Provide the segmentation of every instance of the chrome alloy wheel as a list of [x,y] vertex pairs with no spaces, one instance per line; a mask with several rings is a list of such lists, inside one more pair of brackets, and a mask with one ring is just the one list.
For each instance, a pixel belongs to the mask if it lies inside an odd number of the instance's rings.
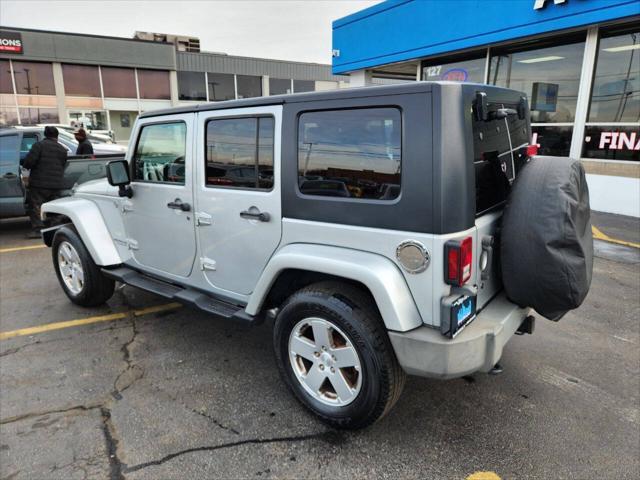
[[356,350],[348,338],[336,325],[324,319],[314,317],[304,319],[297,323],[292,330],[289,339],[289,357],[291,365],[297,379],[305,390],[315,399],[327,405],[334,406],[345,406],[354,401],[360,391],[362,383],[362,371],[361,362]]
[[84,287],[84,273],[81,260],[75,248],[67,241],[60,242],[58,249],[58,265],[61,276],[67,288],[74,295],[79,295]]

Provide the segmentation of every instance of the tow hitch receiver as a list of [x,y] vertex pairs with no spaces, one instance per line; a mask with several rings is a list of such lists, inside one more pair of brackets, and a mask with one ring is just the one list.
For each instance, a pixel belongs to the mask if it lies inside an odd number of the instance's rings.
[[535,326],[535,317],[529,314],[522,322],[515,334],[520,335],[529,334],[533,334]]

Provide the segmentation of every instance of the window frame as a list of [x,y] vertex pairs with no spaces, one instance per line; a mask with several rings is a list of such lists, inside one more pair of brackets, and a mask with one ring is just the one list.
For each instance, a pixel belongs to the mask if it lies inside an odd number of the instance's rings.
[[186,159],[188,152],[187,144],[188,136],[188,123],[183,119],[177,119],[173,120],[168,120],[144,123],[139,126],[136,133],[135,147],[130,155],[132,155],[129,167],[129,170],[131,182],[162,185],[167,185],[177,187],[188,187],[187,176],[185,169],[185,179],[184,183],[171,182],[165,181],[154,181],[135,178],[136,156],[137,148],[138,148],[142,132],[145,127],[152,126],[170,124],[177,124],[181,123],[185,125],[185,168],[187,164]]
[[[205,119],[204,126],[204,168],[205,173],[203,176],[204,188],[228,190],[237,190],[255,192],[268,193],[274,191],[276,180],[276,166],[277,162],[275,156],[276,130],[276,116],[270,113],[252,114],[212,117]],[[271,145],[271,149],[273,161],[273,167],[274,173],[272,186],[269,188],[253,188],[237,186],[209,185],[206,180],[207,156],[207,133],[209,123],[214,121],[246,119],[259,119],[262,118],[271,118],[273,121],[273,141]],[[257,122],[257,137],[259,141],[259,122]],[[257,151],[259,151],[259,143],[255,145]],[[256,156],[256,163],[258,159]]]
[[300,122],[301,117],[307,113],[346,111],[380,109],[384,108],[396,110],[399,114],[400,122],[400,179],[399,183],[400,187],[398,194],[395,198],[387,200],[383,199],[346,197],[315,195],[306,194],[302,192],[298,180],[295,186],[295,192],[297,196],[308,199],[324,201],[335,201],[362,204],[372,203],[389,205],[399,203],[402,197],[404,181],[402,173],[403,169],[404,131],[404,114],[402,106],[395,104],[376,105],[368,105],[338,108],[333,108],[302,110],[297,113],[295,121],[296,127],[295,132],[295,146],[296,156],[295,160],[296,174],[296,178],[299,178],[300,170],[299,165],[299,144]]

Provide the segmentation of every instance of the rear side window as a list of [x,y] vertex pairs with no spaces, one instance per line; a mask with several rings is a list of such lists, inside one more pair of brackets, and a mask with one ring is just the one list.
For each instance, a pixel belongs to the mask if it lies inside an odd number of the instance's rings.
[[273,188],[274,177],[273,162],[274,128],[274,117],[254,117],[247,118],[216,119],[208,122],[206,128],[206,185],[210,186],[261,189],[269,190]]
[[172,183],[184,185],[185,181],[186,124],[182,122],[155,124],[143,126],[140,133],[134,156],[134,180],[150,182]]
[[398,108],[364,108],[360,109],[307,112],[300,115],[298,131],[298,167],[299,189],[302,194],[361,199],[392,200],[398,197],[400,193],[401,159],[401,114]]
[[525,118],[521,118],[516,114],[511,114],[504,118],[494,119],[495,114],[498,109],[518,110],[518,104],[489,104],[489,120],[477,120],[474,115],[473,124],[474,161],[476,185],[476,215],[480,215],[503,203],[506,199],[509,189],[509,180],[514,178],[526,159],[525,151],[529,142],[527,120],[529,114],[527,110]]

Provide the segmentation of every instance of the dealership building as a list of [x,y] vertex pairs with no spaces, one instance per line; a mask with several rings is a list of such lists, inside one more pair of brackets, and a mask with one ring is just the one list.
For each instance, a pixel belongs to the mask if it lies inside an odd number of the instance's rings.
[[409,81],[424,80],[442,80],[483,83],[511,88],[525,92],[529,97],[533,136],[542,155],[580,157],[586,169],[593,209],[640,217],[640,2],[636,0],[475,0],[457,1],[439,0],[389,0],[333,22],[333,74],[351,76],[351,86],[371,84],[377,76]]
[[201,52],[198,38],[140,32],[132,39],[0,27],[0,125],[55,123],[70,124],[75,122],[91,125],[93,129],[114,131],[117,141],[128,141],[135,120],[139,113],[150,110],[193,103],[338,88],[348,82],[348,76],[332,75],[330,65],[234,56],[221,53]]

